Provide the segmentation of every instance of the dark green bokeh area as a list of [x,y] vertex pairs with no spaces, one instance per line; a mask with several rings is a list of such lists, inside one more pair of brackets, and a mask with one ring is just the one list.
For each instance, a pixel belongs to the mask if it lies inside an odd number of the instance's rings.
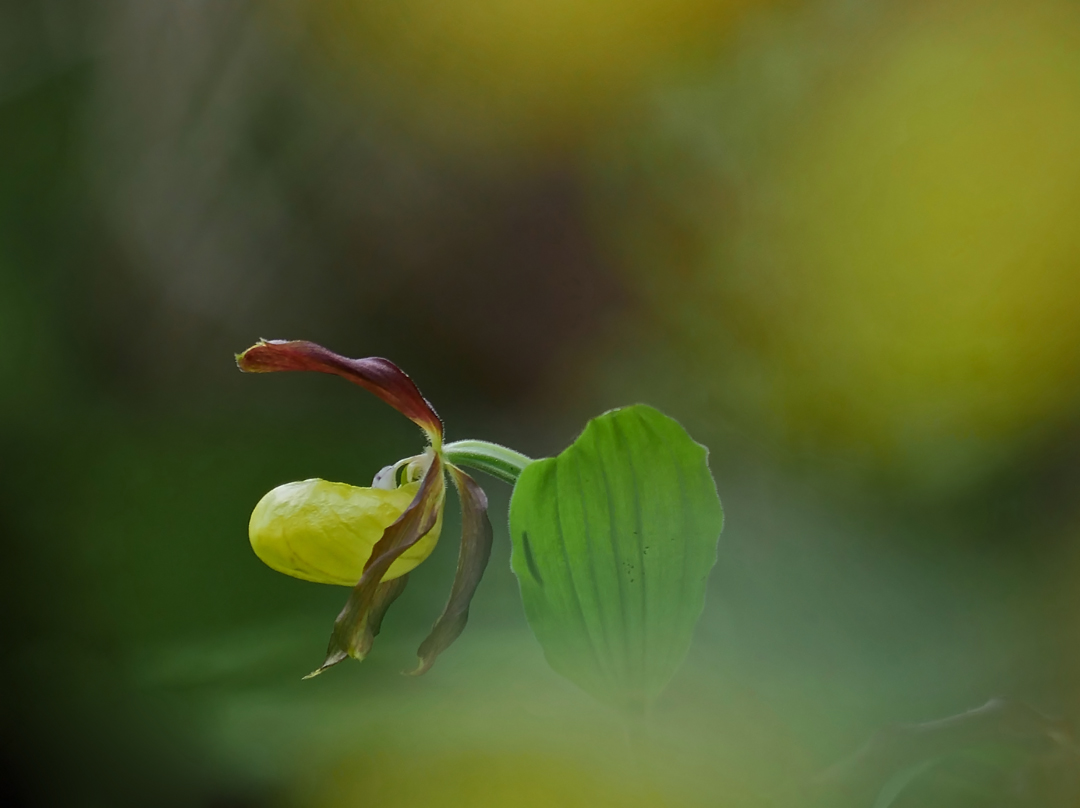
[[[797,805],[807,783],[883,727],[956,715],[1001,694],[1055,717],[1080,721],[1080,318],[1080,9],[1075,2],[723,2],[631,0],[586,4],[467,0],[392,4],[0,0],[0,518],[3,622],[1,802],[18,806],[446,806],[718,806],[774,808]],[[641,729],[554,674],[528,627],[510,562],[507,485],[477,474],[490,498],[496,545],[464,633],[424,677],[402,677],[451,590],[459,522],[453,497],[437,551],[413,573],[366,661],[345,663],[309,682],[348,591],[287,578],[264,567],[249,550],[246,523],[257,500],[274,485],[315,476],[364,486],[381,467],[420,450],[423,435],[398,413],[341,379],[311,374],[241,375],[232,357],[259,338],[311,339],[348,356],[386,355],[410,373],[447,423],[447,439],[485,438],[540,458],[560,453],[595,414],[639,401],[659,408],[707,447],[726,521],[690,655]],[[944,762],[911,785],[895,806],[1074,806],[1080,794],[1075,749],[1006,748]]]

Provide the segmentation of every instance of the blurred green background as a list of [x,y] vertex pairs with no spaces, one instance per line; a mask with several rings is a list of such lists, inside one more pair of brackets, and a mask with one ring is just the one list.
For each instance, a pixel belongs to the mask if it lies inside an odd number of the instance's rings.
[[[2,803],[20,806],[790,806],[805,780],[851,752],[879,727],[955,714],[1002,693],[1064,718],[1080,719],[1080,10],[1073,0],[757,2],[753,0],[5,0],[0,3],[0,485],[4,629]],[[509,565],[505,485],[488,479],[497,546],[464,635],[424,678],[400,677],[447,596],[456,558],[456,516],[387,619],[371,658],[308,681],[347,591],[288,579],[262,566],[247,548],[246,519],[259,496],[279,483],[315,476],[358,484],[420,446],[417,429],[363,391],[327,376],[241,376],[232,357],[260,337],[316,340],[348,356],[387,355],[411,373],[447,422],[449,438],[482,437],[543,457],[565,447],[593,414],[640,400],[664,409],[708,447],[728,521],[692,655],[656,708],[646,749],[629,744],[622,721],[551,672],[527,627]],[[1077,771],[1051,767],[1026,797],[1006,765],[930,779],[904,806],[1078,805]]]

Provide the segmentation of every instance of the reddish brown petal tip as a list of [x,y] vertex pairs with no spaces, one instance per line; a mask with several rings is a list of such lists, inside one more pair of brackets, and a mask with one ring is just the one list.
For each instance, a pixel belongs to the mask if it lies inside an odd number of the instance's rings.
[[341,356],[315,343],[305,341],[262,340],[235,357],[240,371],[255,373],[287,371],[310,371],[328,373],[342,377],[368,390],[418,424],[435,444],[441,443],[443,429],[441,421],[433,408],[406,373],[389,360],[379,357],[353,359]]

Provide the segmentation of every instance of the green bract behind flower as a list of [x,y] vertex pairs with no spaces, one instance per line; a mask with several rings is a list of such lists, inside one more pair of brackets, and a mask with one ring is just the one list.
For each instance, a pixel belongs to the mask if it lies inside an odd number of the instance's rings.
[[[255,554],[272,569],[303,580],[354,587],[360,579],[375,544],[382,538],[384,531],[400,517],[412,501],[420,487],[418,481],[390,489],[365,488],[316,478],[279,486],[265,495],[255,507],[249,523],[249,538]],[[388,581],[406,574],[430,555],[442,530],[441,512],[436,524],[429,532],[396,559],[381,580]]]

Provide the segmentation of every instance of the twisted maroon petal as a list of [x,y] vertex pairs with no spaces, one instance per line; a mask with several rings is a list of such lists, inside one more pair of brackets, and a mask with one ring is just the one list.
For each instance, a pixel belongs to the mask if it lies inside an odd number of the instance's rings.
[[239,368],[246,372],[313,371],[337,375],[363,387],[396,409],[424,429],[433,443],[438,444],[442,438],[443,429],[441,419],[407,374],[389,360],[379,357],[353,359],[341,356],[315,343],[303,341],[262,340],[236,357]]
[[470,603],[489,561],[493,540],[492,526],[487,514],[488,501],[485,493],[470,476],[456,467],[447,465],[458,492],[462,511],[462,536],[457,569],[450,596],[443,612],[418,650],[418,666],[408,674],[417,675],[425,673],[434,663],[437,656],[447,649],[463,631],[468,619]]
[[385,530],[383,536],[375,545],[360,580],[354,588],[336,621],[324,663],[309,676],[313,676],[349,657],[363,659],[369,651],[385,610],[401,591],[381,581],[392,563],[433,528],[443,508],[445,500],[445,483],[443,469],[439,456],[435,455],[415,497],[403,514]]

